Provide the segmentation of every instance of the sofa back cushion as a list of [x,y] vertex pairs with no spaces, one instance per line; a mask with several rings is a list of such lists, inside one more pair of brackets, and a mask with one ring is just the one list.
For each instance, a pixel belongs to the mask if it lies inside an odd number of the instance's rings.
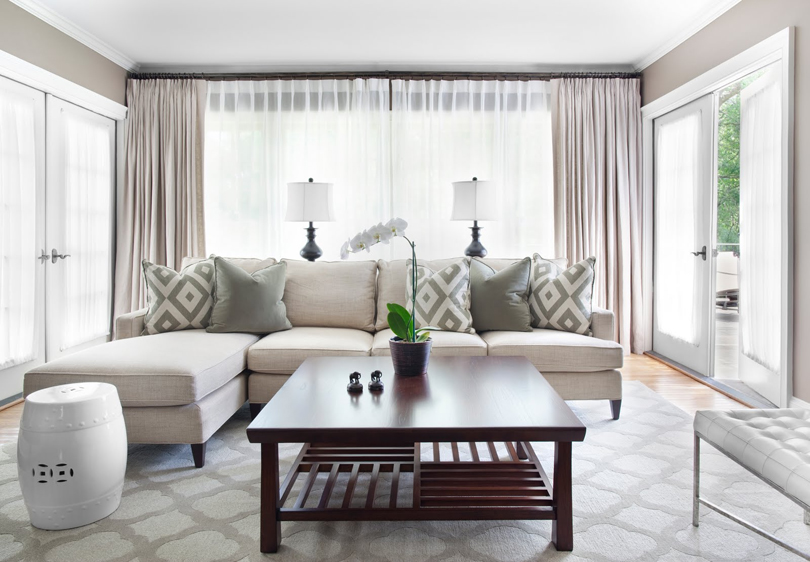
[[[395,303],[407,307],[407,279],[406,266],[407,259],[399,260],[378,260],[377,265],[378,270],[377,283],[377,299],[376,332],[389,328],[387,320],[388,311],[387,303]],[[416,257],[418,264],[423,265],[434,271],[439,271],[461,260],[466,260],[470,258],[450,258],[434,260],[420,260]]]
[[310,262],[301,260],[284,260],[287,265],[287,276],[283,300],[286,306],[287,316],[293,326],[353,328],[373,332],[375,324],[375,301],[377,264],[373,261]]
[[[229,262],[250,274],[254,273],[269,266],[276,264],[277,260],[273,258],[266,258],[262,259],[258,258],[229,258],[225,258]],[[209,258],[195,257],[184,257],[182,263],[182,269],[190,265],[204,260],[214,258],[213,253]]]

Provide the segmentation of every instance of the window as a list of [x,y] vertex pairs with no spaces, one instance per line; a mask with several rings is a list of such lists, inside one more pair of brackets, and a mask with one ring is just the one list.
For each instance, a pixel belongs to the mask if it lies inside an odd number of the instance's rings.
[[[484,223],[483,240],[493,255],[508,257],[553,253],[553,201],[551,127],[547,83],[536,81],[445,81],[359,80],[315,80],[210,82],[206,117],[205,178],[207,251],[221,255],[295,257],[305,241],[301,223],[285,223],[287,182],[309,179],[334,182],[336,222],[315,224],[324,259],[338,259],[341,242],[358,231],[397,215],[411,223],[410,233],[418,240],[420,258],[459,256],[469,242],[469,224],[449,222],[452,200],[451,182],[477,177],[496,181],[502,220]],[[406,257],[406,245],[375,249],[373,258]]]

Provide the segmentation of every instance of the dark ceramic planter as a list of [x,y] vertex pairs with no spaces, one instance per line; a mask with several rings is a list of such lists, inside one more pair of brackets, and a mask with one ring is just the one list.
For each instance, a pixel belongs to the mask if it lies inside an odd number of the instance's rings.
[[419,376],[426,375],[427,372],[432,342],[430,338],[424,342],[416,343],[406,342],[397,337],[389,339],[389,343],[395,374],[402,376]]

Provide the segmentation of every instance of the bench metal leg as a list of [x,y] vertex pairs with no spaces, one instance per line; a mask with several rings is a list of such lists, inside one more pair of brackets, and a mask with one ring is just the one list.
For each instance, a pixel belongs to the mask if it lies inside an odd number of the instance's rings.
[[[771,541],[792,553],[806,560],[810,561],[810,553],[806,553],[780,539],[774,535],[736,516],[717,505],[700,497],[699,492],[700,443],[700,438],[696,432],[694,435],[694,464],[693,487],[693,526],[699,527],[699,509],[701,504],[709,508],[755,533]],[[809,515],[810,511],[804,510],[804,520],[806,524],[810,524]]]
[[699,488],[700,480],[700,438],[695,432],[694,437],[694,451],[693,474],[693,504],[692,508],[693,512],[692,517],[692,526],[699,527],[700,505]]

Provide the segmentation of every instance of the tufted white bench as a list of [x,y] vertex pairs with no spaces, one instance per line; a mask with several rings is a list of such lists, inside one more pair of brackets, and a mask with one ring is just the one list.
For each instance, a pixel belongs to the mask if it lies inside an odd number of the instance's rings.
[[766,409],[768,410],[697,411],[694,422],[694,474],[693,525],[698,527],[700,503],[810,561],[810,555],[799,550],[767,532],[735,516],[699,496],[700,440],[704,440],[799,505],[805,511],[804,522],[810,525],[810,410],[800,409]]

